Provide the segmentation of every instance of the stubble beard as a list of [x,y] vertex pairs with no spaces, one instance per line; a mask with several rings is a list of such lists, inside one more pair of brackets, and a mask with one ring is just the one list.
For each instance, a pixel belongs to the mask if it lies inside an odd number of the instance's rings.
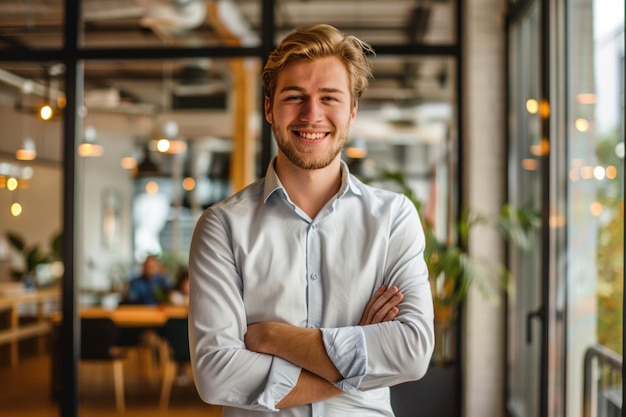
[[322,169],[330,165],[336,158],[342,150],[347,138],[347,127],[340,131],[336,132],[338,136],[336,138],[327,154],[319,157],[312,157],[310,153],[298,151],[291,141],[284,136],[291,133],[282,129],[274,124],[272,128],[277,145],[280,150],[292,164],[302,169],[309,170],[313,170]]

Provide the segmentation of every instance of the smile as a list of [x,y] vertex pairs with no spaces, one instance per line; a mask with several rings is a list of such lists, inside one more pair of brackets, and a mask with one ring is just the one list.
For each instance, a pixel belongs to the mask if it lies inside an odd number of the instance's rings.
[[321,139],[328,135],[328,132],[309,133],[305,132],[295,131],[296,134],[301,137],[305,139],[312,140]]

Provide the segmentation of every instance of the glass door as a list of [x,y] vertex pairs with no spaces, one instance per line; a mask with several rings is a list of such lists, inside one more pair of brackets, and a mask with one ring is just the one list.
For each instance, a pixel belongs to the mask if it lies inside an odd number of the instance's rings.
[[[594,404],[591,415],[595,415],[595,411],[618,412],[617,400],[621,404],[621,378],[606,386],[601,385],[601,376],[586,374],[583,365],[586,353],[596,348],[622,356],[624,259],[624,179],[623,174],[624,140],[624,24],[625,6],[623,0],[598,0],[583,2],[568,0],[567,5],[567,46],[566,77],[567,115],[564,128],[567,139],[567,168],[563,173],[563,183],[567,184],[567,294],[566,385],[566,416],[583,416],[583,405],[587,400]],[[585,378],[594,379],[593,385],[599,389],[588,398],[584,398],[583,385]]]
[[[509,162],[509,200],[515,206],[540,211],[545,203],[542,191],[542,179],[545,168],[541,116],[542,106],[541,71],[541,42],[540,1],[534,1],[524,14],[511,23],[509,30]],[[542,295],[542,246],[541,235],[537,232],[529,250],[510,253],[510,268],[513,277],[508,298],[508,351],[507,356],[509,393],[506,406],[514,417],[534,417],[540,415],[540,390],[537,382],[541,380],[542,324],[543,308]]]
[[[584,405],[591,404],[589,415],[617,415],[621,407],[621,370],[617,366],[610,378],[605,377],[597,359],[593,360],[590,373],[584,366],[590,352],[597,357],[621,358],[623,354],[624,202],[624,2],[618,0],[585,2],[570,0],[546,3],[531,0],[512,4],[508,29],[509,41],[509,199],[513,205],[535,209],[542,214],[542,227],[530,251],[510,251],[510,268],[513,273],[513,285],[508,297],[507,373],[507,409],[512,416],[580,417],[584,415]],[[583,388],[585,381],[593,388],[588,396]]]

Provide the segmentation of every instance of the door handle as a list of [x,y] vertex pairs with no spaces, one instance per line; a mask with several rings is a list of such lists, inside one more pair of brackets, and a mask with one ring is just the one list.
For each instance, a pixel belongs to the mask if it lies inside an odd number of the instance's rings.
[[539,308],[526,314],[526,341],[527,345],[532,343],[532,319],[541,319],[542,323],[544,318],[544,307]]

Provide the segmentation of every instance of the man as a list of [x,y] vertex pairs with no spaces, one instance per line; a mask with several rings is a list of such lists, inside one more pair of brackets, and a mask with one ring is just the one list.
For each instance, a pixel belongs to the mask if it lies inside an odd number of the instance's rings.
[[135,304],[156,305],[166,302],[171,285],[168,277],[164,272],[164,268],[159,258],[153,255],[148,255],[143,262],[141,275],[130,280],[127,293],[124,302],[130,304]]
[[264,178],[205,211],[196,225],[190,253],[190,344],[197,390],[205,402],[224,405],[223,416],[394,416],[389,401],[389,386],[422,377],[427,369],[434,344],[432,299],[423,255],[425,239],[415,207],[403,195],[366,186],[348,172],[346,164],[341,161],[341,151],[357,113],[358,101],[372,73],[366,55],[370,46],[325,24],[295,29],[271,54],[262,75],[265,92],[265,116],[272,128],[279,149]]

